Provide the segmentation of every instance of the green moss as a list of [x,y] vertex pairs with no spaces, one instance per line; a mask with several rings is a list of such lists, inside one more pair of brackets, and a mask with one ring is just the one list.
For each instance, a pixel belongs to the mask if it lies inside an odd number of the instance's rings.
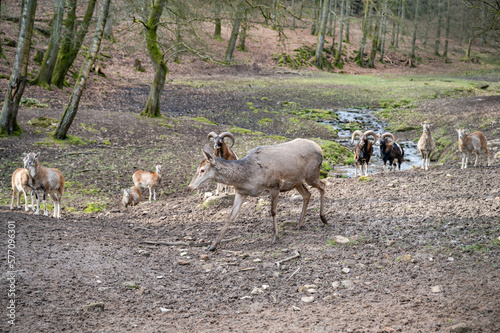
[[105,145],[111,145],[111,142],[109,140],[105,139],[101,141],[103,142],[102,143]]
[[158,122],[158,125],[163,126],[168,128],[172,128],[175,126],[167,123],[160,122],[159,124]]
[[204,117],[190,117],[184,116],[180,118],[184,119],[191,120],[205,124],[214,125],[219,125],[215,122],[213,122]]
[[86,130],[92,132],[97,132],[100,131],[92,127],[92,125],[87,124],[83,123],[79,125],[81,126],[79,127],[81,127]]
[[86,213],[91,213],[103,211],[106,207],[106,204],[102,203],[100,203],[88,202],[86,207],[84,211]]
[[266,126],[271,125],[273,122],[273,120],[268,118],[262,118],[259,122],[258,121],[259,125]]
[[291,113],[298,116],[298,118],[305,119],[313,121],[317,121],[334,120],[338,119],[338,115],[331,110],[315,109],[304,109],[302,110],[292,110]]
[[28,121],[28,124],[35,127],[39,127],[43,128],[54,127],[57,125],[57,120],[53,118],[45,117],[38,117]]
[[258,136],[262,136],[266,135],[262,132],[258,131],[253,131],[248,129],[237,127],[231,127],[229,131],[233,133],[242,134],[253,135]]
[[23,98],[22,96],[20,103],[20,105],[27,107],[36,107],[43,108],[47,108],[50,106],[46,103],[42,103],[35,99],[31,98]]

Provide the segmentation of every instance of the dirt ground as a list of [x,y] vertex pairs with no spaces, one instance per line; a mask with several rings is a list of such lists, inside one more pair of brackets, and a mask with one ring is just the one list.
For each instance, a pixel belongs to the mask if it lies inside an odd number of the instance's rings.
[[[163,96],[161,121],[137,117],[149,93],[150,69],[142,76],[131,69],[133,59],[117,52],[107,65],[108,80],[90,79],[70,134],[86,141],[82,144],[59,144],[47,141],[48,128],[33,127],[29,122],[39,117],[59,118],[71,89],[48,91],[30,86],[24,96],[49,104],[43,108],[21,108],[17,119],[25,134],[0,140],[0,205],[2,269],[0,332],[428,332],[500,332],[500,160],[487,167],[482,155],[480,167],[461,170],[455,158],[441,165],[433,164],[428,172],[415,167],[408,171],[370,175],[369,179],[329,177],[325,203],[328,226],[323,226],[319,218],[319,195],[314,189],[303,230],[296,230],[302,202],[295,191],[282,194],[278,205],[279,241],[272,244],[268,198],[250,198],[214,253],[205,249],[216,237],[232,206],[232,196],[224,196],[208,208],[201,208],[204,193],[187,194],[186,188],[202,155],[200,151],[209,131],[226,131],[228,124],[258,130],[252,119],[238,119],[242,104],[253,91],[215,94],[210,88],[167,83]],[[66,191],[62,201],[62,218],[58,220],[18,209],[9,210],[11,172],[22,165],[22,152],[41,151],[41,164],[60,169],[66,177]],[[473,124],[486,117],[500,118],[499,96],[468,97],[456,99],[441,96],[418,106],[418,112],[451,131],[465,120]],[[239,65],[222,67],[195,61],[184,67],[173,65],[168,79],[179,77],[231,80],[239,76],[282,77],[281,70],[265,63],[270,55],[255,52],[260,39],[249,39],[254,58]],[[138,169],[152,168],[159,163],[164,165],[162,185],[157,201],[125,209],[119,205],[122,189],[131,186],[131,175]],[[266,135],[325,137],[325,133],[312,125],[290,134],[277,127],[269,130]],[[273,143],[272,137],[241,133],[237,137],[244,150],[256,145]],[[485,135],[492,140],[492,156],[500,150],[497,129],[486,127]],[[432,72],[443,69],[431,61],[411,73]],[[15,298],[15,326],[10,325],[7,307]],[[410,69],[390,63],[388,72],[410,73]],[[346,67],[346,73],[370,74],[374,71]],[[401,133],[401,139],[414,139],[418,131]],[[191,119],[201,115],[218,124]],[[10,64],[0,64],[0,72],[7,74]],[[84,210],[106,202],[105,209]],[[15,242],[9,241],[9,230],[15,230]],[[0,80],[0,88],[3,93],[8,80]],[[264,43],[261,50],[272,52]],[[310,101],[321,106],[325,101]]]

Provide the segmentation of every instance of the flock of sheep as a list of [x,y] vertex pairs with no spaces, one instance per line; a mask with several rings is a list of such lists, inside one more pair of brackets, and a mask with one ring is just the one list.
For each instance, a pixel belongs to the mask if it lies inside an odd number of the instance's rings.
[[[232,185],[235,190],[234,204],[225,224],[209,250],[215,250],[228,227],[236,218],[241,206],[248,196],[254,197],[268,194],[271,198],[271,214],[273,221],[273,243],[277,240],[278,233],[276,220],[277,202],[279,193],[296,189],[304,199],[298,229],[303,227],[305,215],[311,194],[305,184],[315,188],[320,192],[320,217],[325,226],[327,222],[324,212],[324,199],[326,184],[320,177],[320,170],[323,159],[322,149],[315,142],[305,139],[298,139],[288,142],[270,146],[263,146],[250,150],[244,158],[240,159],[224,141],[228,137],[234,146],[235,138],[230,132],[224,132],[219,135],[211,131],[206,139],[214,141],[213,152],[207,144],[203,151],[205,158],[198,167],[195,175],[188,187],[191,192],[214,180],[218,183],[216,195],[218,195],[222,186]],[[60,200],[64,192],[65,180],[63,174],[57,169],[41,166],[38,159],[40,153],[28,153],[23,159],[24,167],[15,170],[12,176],[12,199],[10,208],[14,209],[14,200],[17,195],[17,206],[19,206],[21,192],[24,193],[26,211],[28,211],[27,192],[31,193],[32,208],[34,211],[33,193],[37,201],[35,214],[39,215],[39,203],[38,192],[43,192],[44,215],[47,217],[46,194],[54,200],[54,218],[60,218]],[[352,143],[358,135],[359,140],[355,147],[355,177],[359,165],[360,175],[368,175],[368,165],[373,152],[373,147],[378,141],[384,166],[389,162],[389,169],[394,170],[397,164],[399,171],[404,155],[403,147],[396,143],[394,135],[390,133],[378,134],[373,131],[362,132],[358,130],[352,134]],[[141,199],[141,187],[149,189],[149,201],[156,200],[156,189],[161,181],[161,165],[156,165],[156,172],[138,171],[133,174],[133,187],[124,190],[122,203],[125,207],[138,204]],[[478,163],[479,155],[483,152],[487,155],[489,167],[490,161],[486,138],[482,132],[467,134],[464,129],[457,130],[459,148],[462,153],[462,168],[467,168],[470,153],[476,153],[475,167]],[[431,133],[432,124],[424,123],[422,135],[417,145],[422,157],[422,169],[429,170],[430,156],[436,146]],[[369,139],[369,135],[374,138],[373,143]]]

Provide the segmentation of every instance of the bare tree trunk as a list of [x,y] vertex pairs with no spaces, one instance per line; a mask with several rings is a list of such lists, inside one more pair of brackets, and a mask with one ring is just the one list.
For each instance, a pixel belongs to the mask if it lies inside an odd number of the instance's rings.
[[104,30],[103,38],[113,43],[116,41],[113,34],[113,15],[112,4],[110,4],[110,6],[109,11]]
[[352,0],[346,0],[346,12],[345,17],[346,15],[345,30],[345,37],[344,39],[345,43],[350,43],[350,13],[351,15],[350,6],[350,1]]
[[21,19],[19,36],[13,70],[7,89],[0,120],[0,135],[10,135],[22,132],[17,122],[17,116],[19,105],[27,80],[27,72],[32,33],[33,29],[35,12],[36,12],[37,0],[23,0],[23,9]]
[[145,28],[146,42],[148,53],[155,71],[154,79],[150,91],[146,105],[141,114],[141,115],[149,117],[157,117],[161,116],[160,109],[160,98],[163,90],[166,77],[168,70],[164,56],[158,45],[157,38],[157,32],[158,26],[164,7],[166,6],[167,0],[155,0],[151,7],[151,11]]
[[228,45],[226,52],[225,59],[226,62],[230,62],[235,48],[242,20],[244,3],[240,1],[237,6],[236,12],[230,39]]
[[450,4],[450,0],[448,0],[447,3],[447,12],[446,23],[445,36],[445,40],[443,56],[444,57],[446,61],[448,61],[447,57],[448,51],[448,42],[449,44],[448,38],[449,40],[450,27],[451,11]]
[[429,4],[427,1],[427,6],[425,11],[422,13],[423,17],[425,17],[425,23],[424,35],[422,44],[423,46],[427,46],[428,38],[429,35],[430,21],[431,16],[429,12]]
[[341,5],[341,14],[339,30],[339,36],[337,52],[336,52],[334,64],[338,67],[342,64],[340,64],[340,59],[342,52],[342,45],[343,33],[345,14],[346,0],[342,0]]
[[434,54],[438,56],[440,56],[439,52],[440,40],[441,29],[442,13],[442,7],[441,9],[442,0],[438,0],[437,7],[438,5],[438,19],[437,23],[436,36],[434,50]]
[[[482,31],[480,34],[480,46],[484,46],[485,42],[485,31],[486,31],[485,27],[487,23],[486,22],[486,5],[488,5],[484,2],[481,2],[481,22],[480,26]],[[500,4],[497,0],[496,7],[498,12],[500,12]]]
[[55,0],[54,13],[52,20],[52,30],[47,49],[43,58],[40,70],[38,74],[33,81],[30,82],[31,84],[38,85],[44,88],[51,90],[52,75],[55,67],[59,50],[60,49],[63,18],[64,12],[64,0]]
[[[331,48],[332,54],[334,53],[335,49],[335,38],[337,22],[336,16],[337,14],[337,0],[329,0],[335,2],[333,12],[333,14],[328,15],[328,19],[331,23],[333,20],[333,26],[332,28],[330,24],[330,32],[329,32],[332,37],[332,44]],[[330,8],[331,6],[331,1],[329,6]],[[330,9],[328,9],[328,12],[330,12]],[[341,1],[343,0],[339,0]]]
[[379,33],[380,29],[379,28],[381,16],[379,15],[378,14],[376,18],[375,16],[375,25],[373,31],[373,33],[372,44],[368,61],[368,64],[367,64],[369,68],[375,68],[375,60],[377,51],[377,47],[379,38]]
[[380,59],[379,57],[380,62],[384,62],[385,48],[386,35],[387,25],[387,4],[388,0],[383,0],[383,5],[382,16],[383,14],[382,23],[381,35],[380,54]]
[[416,0],[414,18],[414,26],[412,40],[410,55],[410,58],[414,60],[415,60],[415,47],[417,36],[418,18],[418,14],[419,0]]
[[329,7],[329,1],[331,0],[324,0],[322,13],[320,25],[320,30],[319,32],[317,46],[315,56],[315,63],[318,68],[322,68],[323,67],[323,63],[322,56],[325,39],[326,32],[327,28],[328,15]]
[[400,2],[405,0],[396,0],[397,5],[397,9],[396,26],[396,30],[395,43],[395,47],[398,48],[399,48],[399,44],[400,26],[400,15],[401,9]]
[[[6,57],[3,51],[2,41],[0,38],[0,58],[6,59]],[[1,15],[2,1],[0,0],[0,17]]]
[[68,0],[70,5],[70,11],[67,15],[66,29],[69,34],[64,37],[63,43],[59,52],[53,75],[52,83],[59,88],[63,88],[65,77],[69,69],[75,60],[82,45],[89,28],[97,0],[89,0],[85,15],[78,31],[75,37],[74,26],[76,18],[75,7],[76,9],[76,0]]
[[65,139],[68,131],[77,113],[81,96],[85,87],[89,74],[99,51],[109,10],[111,0],[103,0],[101,7],[97,25],[90,50],[87,55],[84,63],[81,69],[72,94],[63,114],[60,119],[54,134],[54,138],[62,140]]
[[364,52],[368,30],[368,21],[369,13],[371,10],[371,5],[369,1],[365,1],[364,15],[362,27],[362,38],[360,44],[360,46],[357,57],[357,62],[360,67],[364,67]]
[[[291,29],[294,30],[295,30],[296,26],[295,16],[293,15],[292,16],[292,25]],[[296,14],[295,13],[295,2],[296,1],[292,0],[291,7],[292,14]]]
[[401,31],[400,38],[402,43],[404,43],[405,27],[405,21],[406,13],[405,4],[406,0],[402,0],[401,3],[401,15],[400,19]]
[[213,37],[215,39],[222,39],[221,36],[221,14],[222,6],[220,1],[216,0],[215,3],[215,16],[214,20],[215,26]]
[[245,8],[241,25],[241,31],[239,35],[239,44],[238,49],[241,51],[248,51],[246,47],[246,38],[248,35],[248,20],[247,13],[248,15],[248,10],[249,9]]
[[316,35],[317,33],[317,26],[319,6],[319,0],[314,0],[314,5],[312,22],[311,29],[311,35]]

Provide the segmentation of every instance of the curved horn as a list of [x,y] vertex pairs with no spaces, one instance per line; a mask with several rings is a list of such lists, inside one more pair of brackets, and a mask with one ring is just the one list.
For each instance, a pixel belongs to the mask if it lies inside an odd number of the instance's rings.
[[214,138],[218,136],[217,133],[212,131],[212,132],[209,133],[207,137],[207,141],[208,141],[212,138]]
[[364,133],[365,138],[366,137],[369,137],[367,136],[372,135],[374,138],[374,142],[373,140],[374,144],[378,139],[379,135],[372,130],[369,130]]
[[235,142],[235,138],[233,134],[229,132],[224,132],[219,135],[219,136],[224,139],[225,137],[229,137],[231,139],[232,143],[231,147],[228,148],[232,148],[232,146],[233,146]]
[[386,137],[390,137],[392,141],[393,144],[395,141],[395,136],[391,133],[387,132],[383,134],[382,134],[380,138],[381,139],[385,138]]
[[351,144],[353,144],[356,134],[357,135],[361,136],[360,137],[364,135],[362,131],[358,130],[357,130],[353,132],[351,140]]

